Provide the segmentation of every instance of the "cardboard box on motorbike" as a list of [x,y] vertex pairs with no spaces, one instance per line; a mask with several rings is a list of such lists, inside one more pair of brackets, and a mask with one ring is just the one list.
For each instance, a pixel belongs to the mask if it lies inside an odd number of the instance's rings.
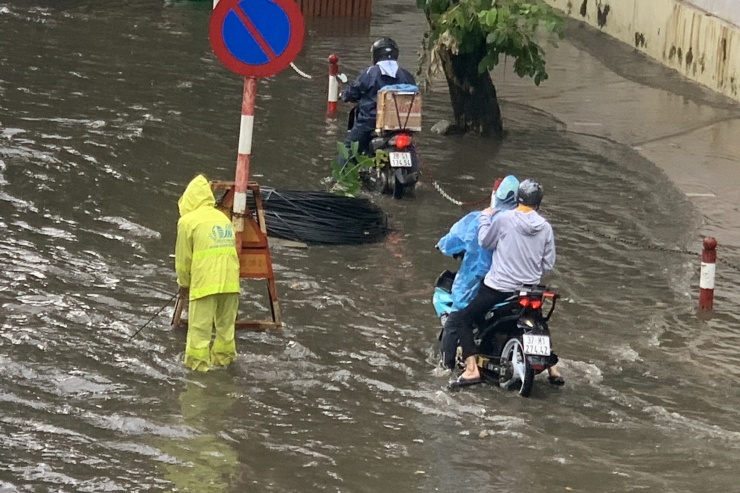
[[391,131],[403,130],[404,129],[413,132],[420,132],[422,129],[421,122],[422,100],[420,92],[404,91],[393,89],[382,89],[378,92],[377,103],[376,131],[380,134]]

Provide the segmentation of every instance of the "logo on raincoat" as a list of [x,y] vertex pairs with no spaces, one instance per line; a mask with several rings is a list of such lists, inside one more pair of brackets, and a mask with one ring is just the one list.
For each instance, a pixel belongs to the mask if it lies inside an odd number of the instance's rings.
[[233,244],[234,235],[232,226],[233,225],[229,224],[224,227],[217,225],[213,226],[211,231],[210,236],[214,243],[214,247],[229,246],[227,245]]

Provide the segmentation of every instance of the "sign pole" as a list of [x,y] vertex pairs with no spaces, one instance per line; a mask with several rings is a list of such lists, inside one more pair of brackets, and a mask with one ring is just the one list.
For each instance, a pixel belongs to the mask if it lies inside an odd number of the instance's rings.
[[[213,0],[213,11],[209,24],[209,37],[214,54],[231,71],[243,77],[243,89],[240,128],[235,178],[234,182],[212,182],[212,188],[227,189],[223,204],[225,212],[231,210],[231,217],[236,236],[235,241],[240,263],[240,278],[267,279],[272,317],[271,321],[236,321],[237,328],[251,328],[258,330],[281,326],[280,313],[267,236],[267,232],[258,183],[249,181],[257,82],[257,78],[273,76],[291,64],[302,48],[305,26],[297,0]],[[250,189],[254,197],[256,218],[251,215],[247,202],[247,194]]]
[[236,234],[236,247],[238,252],[242,252],[244,225],[247,203],[247,193],[254,122],[254,113],[257,85],[257,80],[253,77],[244,77],[240,130],[236,170],[232,221]]

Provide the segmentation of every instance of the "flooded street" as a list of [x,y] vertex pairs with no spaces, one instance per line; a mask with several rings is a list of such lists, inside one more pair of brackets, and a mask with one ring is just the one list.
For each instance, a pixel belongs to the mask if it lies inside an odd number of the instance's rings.
[[[695,315],[699,257],[665,252],[664,248],[699,251],[701,218],[684,194],[635,150],[606,139],[568,130],[561,121],[527,103],[525,93],[501,101],[509,134],[502,144],[472,136],[443,138],[425,130],[419,138],[426,180],[412,199],[373,198],[389,215],[394,231],[383,244],[352,247],[271,248],[285,329],[279,332],[238,332],[238,359],[228,370],[194,375],[181,365],[186,336],[169,330],[170,306],[136,337],[128,339],[175,294],[174,254],[178,198],[195,173],[222,180],[234,179],[242,83],[211,54],[207,33],[211,2],[165,3],[161,0],[128,0],[119,2],[0,0],[0,449],[0,491],[398,492],[405,491],[492,491],[661,492],[732,491],[736,486],[735,462],[740,458],[740,397],[734,389],[740,379],[740,323],[734,309],[740,273],[726,268],[719,279],[714,319],[702,323]],[[436,275],[456,264],[433,247],[464,211],[444,199],[427,181],[432,176],[454,197],[477,201],[498,176],[538,177],[546,189],[543,207],[555,230],[559,260],[547,281],[564,296],[550,324],[567,385],[557,390],[539,376],[531,400],[487,385],[456,393],[446,390],[447,377],[434,371],[439,324],[430,301]],[[309,81],[289,70],[259,83],[251,177],[266,187],[319,190],[343,133],[344,106],[337,123],[325,120],[327,56],[335,51],[350,78],[368,63],[370,41],[388,34],[400,42],[402,64],[413,71],[425,21],[415,6],[376,0],[372,24],[309,23],[303,50],[295,64],[315,78]],[[241,314],[262,319],[269,304],[263,283],[249,282],[241,299]],[[425,128],[451,113],[443,83],[424,99]],[[703,117],[720,110],[702,105]],[[581,53],[565,41],[566,53]]]

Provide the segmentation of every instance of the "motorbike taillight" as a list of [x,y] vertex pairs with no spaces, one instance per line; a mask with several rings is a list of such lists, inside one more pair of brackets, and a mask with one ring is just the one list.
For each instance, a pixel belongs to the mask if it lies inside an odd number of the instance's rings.
[[536,299],[532,299],[524,297],[519,300],[519,305],[526,308],[528,307],[534,310],[539,310],[542,306],[542,300]]
[[402,149],[408,147],[411,143],[411,137],[405,134],[401,134],[396,137],[395,144],[395,146],[400,149]]

